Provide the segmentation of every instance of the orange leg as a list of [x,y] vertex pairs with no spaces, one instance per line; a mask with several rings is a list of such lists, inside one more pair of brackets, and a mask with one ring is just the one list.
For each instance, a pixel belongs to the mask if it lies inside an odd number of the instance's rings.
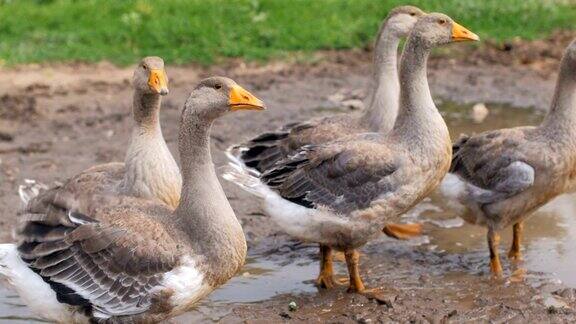
[[508,254],[509,259],[517,261],[519,261],[522,259],[521,246],[523,235],[523,222],[519,222],[513,225],[513,240],[511,248]]
[[501,278],[503,272],[502,267],[500,262],[499,253],[498,249],[500,241],[500,235],[493,230],[489,228],[487,237],[490,253],[490,266],[492,275],[496,278]]
[[346,261],[349,274],[349,285],[348,292],[361,294],[370,299],[373,299],[379,302],[386,302],[386,300],[379,289],[366,289],[361,278],[359,271],[359,261],[360,255],[358,251],[354,249],[350,250],[346,250],[345,253]]
[[354,249],[350,250],[346,250],[345,253],[346,260],[350,281],[349,285],[348,292],[361,293],[366,289],[362,281],[359,271],[359,259],[360,257],[358,251]]
[[422,224],[412,223],[414,224],[388,224],[384,227],[383,231],[387,236],[401,240],[407,240],[414,237],[420,236],[422,233]]
[[318,277],[315,283],[320,287],[329,289],[335,286],[333,275],[333,264],[332,249],[328,246],[320,244],[320,272]]

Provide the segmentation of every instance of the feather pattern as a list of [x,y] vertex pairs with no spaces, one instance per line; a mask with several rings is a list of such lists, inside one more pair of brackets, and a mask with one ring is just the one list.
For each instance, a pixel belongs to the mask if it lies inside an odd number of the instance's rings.
[[[29,267],[43,278],[56,293],[58,301],[83,308],[87,314],[104,318],[142,313],[152,306],[155,288],[161,284],[163,275],[177,266],[178,254],[173,242],[148,240],[130,227],[109,221],[109,215],[113,215],[128,207],[122,204],[122,199],[116,197],[107,199],[116,199],[119,204],[106,204],[113,207],[96,208],[92,207],[87,209],[93,216],[88,216],[74,209],[82,207],[75,201],[58,194],[58,188],[31,201],[27,209],[22,214],[23,224],[16,233],[21,240],[18,251]],[[131,210],[131,217],[137,218],[136,210]],[[156,235],[169,237],[168,233],[161,233]],[[148,223],[153,226],[153,221],[139,219]],[[46,211],[43,217],[39,216],[42,210]]]
[[229,151],[236,160],[242,161],[248,167],[263,172],[274,167],[277,162],[291,155],[304,146],[314,144],[321,144],[342,136],[344,134],[352,134],[361,130],[359,122],[354,116],[342,115],[335,115],[304,122],[287,124],[277,131],[262,134],[244,144],[232,147]]
[[374,133],[365,133],[330,144],[318,146],[306,146],[289,158],[278,162],[275,168],[269,170],[262,175],[262,181],[279,193],[282,197],[305,207],[325,206],[340,214],[347,214],[355,210],[367,208],[377,198],[391,189],[389,178],[398,168],[394,160],[387,150],[381,148],[369,158],[363,158],[365,153],[374,148],[377,141],[382,139],[381,135]]
[[474,186],[485,190],[476,192],[474,199],[479,202],[485,204],[508,198],[521,192],[533,185],[535,176],[535,170],[530,164],[531,159],[525,150],[520,146],[530,146],[539,141],[539,133],[535,127],[522,127],[518,128],[492,131],[471,137],[466,136],[456,141],[453,147],[453,157],[450,172],[459,176],[465,181]]

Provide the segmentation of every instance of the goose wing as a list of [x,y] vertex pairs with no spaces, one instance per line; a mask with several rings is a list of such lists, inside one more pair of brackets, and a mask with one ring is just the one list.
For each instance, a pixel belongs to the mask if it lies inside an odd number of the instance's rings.
[[485,190],[479,199],[484,203],[489,203],[493,201],[515,195],[531,187],[534,183],[535,171],[523,154],[522,145],[531,141],[531,127],[516,128],[492,131],[473,136],[464,136],[453,144],[453,157],[450,172],[455,174],[465,181],[477,187]]
[[[80,307],[90,315],[103,318],[114,316],[138,314],[147,310],[151,307],[154,297],[153,290],[161,284],[162,276],[176,266],[178,258],[176,245],[162,226],[152,219],[146,216],[146,211],[138,204],[134,203],[135,198],[101,197],[88,201],[70,198],[61,188],[54,188],[33,199],[19,217],[21,222],[17,231],[20,241],[18,250],[22,259],[51,286],[60,302]],[[162,212],[162,207],[158,206],[156,212]],[[114,204],[108,204],[110,198],[114,200]]]
[[235,155],[247,166],[257,170],[262,173],[274,167],[277,162],[288,157],[304,146],[312,144],[320,144],[331,141],[342,136],[347,136],[356,125],[348,115],[335,115],[303,122],[287,124],[278,131],[265,133],[235,148],[241,153]]
[[318,146],[306,146],[289,158],[277,163],[275,167],[263,174],[262,179],[267,185],[275,190],[284,198],[306,207],[326,206],[337,212],[345,214],[355,210],[369,207],[370,203],[381,195],[394,189],[394,173],[399,169],[399,162],[391,152],[375,142],[381,135],[373,133],[367,133],[340,141]]

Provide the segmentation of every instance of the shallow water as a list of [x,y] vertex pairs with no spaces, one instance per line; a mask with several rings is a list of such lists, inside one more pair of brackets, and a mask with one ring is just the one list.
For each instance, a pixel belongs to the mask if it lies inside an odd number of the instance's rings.
[[[285,294],[313,293],[317,291],[312,280],[317,275],[316,246],[293,243],[272,243],[265,241],[250,251],[246,266],[240,274],[215,292],[193,311],[175,319],[176,323],[201,322],[215,322],[230,313],[230,304],[255,303]],[[523,267],[528,270],[528,277],[535,284],[544,280],[560,281],[571,287],[576,287],[576,277],[573,273],[576,266],[576,195],[563,195],[542,208],[525,223],[524,258]],[[363,252],[377,260],[379,247],[404,247],[418,245],[432,251],[461,256],[465,261],[479,263],[474,269],[485,272],[488,262],[484,228],[466,224],[448,212],[443,202],[433,196],[429,198],[403,217],[405,221],[417,221],[425,224],[426,236],[407,242],[399,242],[384,238],[373,243]],[[453,137],[457,138],[460,133],[472,133],[497,128],[536,124],[541,120],[542,114],[530,110],[489,106],[490,114],[483,123],[474,124],[469,116],[470,108],[444,103],[442,111],[449,124]],[[34,323],[34,318],[14,294],[0,288],[0,323]],[[438,275],[453,276],[457,266],[451,267],[452,258],[447,257]],[[505,251],[510,243],[511,230],[505,230],[500,250]],[[407,278],[410,274],[400,273],[386,273],[391,278]],[[343,263],[337,263],[337,270],[344,274]]]

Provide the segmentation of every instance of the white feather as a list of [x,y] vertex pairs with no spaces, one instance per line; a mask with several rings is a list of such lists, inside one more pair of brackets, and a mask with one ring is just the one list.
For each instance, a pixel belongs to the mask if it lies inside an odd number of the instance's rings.
[[88,321],[85,317],[79,314],[75,314],[72,310],[70,306],[58,302],[55,293],[45,281],[37,274],[30,269],[21,259],[14,244],[0,244],[0,274],[3,278],[9,284],[9,288],[13,288],[19,295],[22,300],[34,313],[43,318],[51,321],[63,323],[81,322]]
[[185,256],[181,261],[181,265],[167,273],[163,277],[161,286],[157,289],[167,289],[173,292],[172,296],[170,298],[170,304],[175,307],[172,311],[174,313],[179,313],[188,310],[189,307],[211,292],[214,288],[207,284],[204,280],[204,276],[197,268],[195,260],[190,256]]
[[18,191],[20,198],[24,205],[27,205],[29,201],[35,197],[41,192],[48,189],[46,185],[31,179],[24,179],[24,184],[19,186]]
[[260,198],[264,212],[268,215],[287,233],[298,238],[305,240],[324,243],[324,239],[320,232],[320,228],[327,223],[344,225],[347,220],[326,212],[320,209],[312,209],[297,204],[283,198],[253,175],[249,174],[249,170],[238,165],[232,163],[227,167],[220,168],[223,172],[223,178],[236,184],[248,192]]
[[226,157],[228,158],[230,162],[229,164],[232,165],[236,166],[244,170],[250,174],[256,177],[260,177],[260,172],[254,169],[250,168],[249,169],[241,158],[239,158],[240,153],[241,153],[247,150],[247,148],[238,146],[230,146],[225,152]]
[[462,201],[465,197],[467,190],[467,184],[463,181],[456,175],[449,173],[443,178],[438,190],[442,196],[445,200],[448,207],[454,212],[461,214],[465,213],[466,208]]

